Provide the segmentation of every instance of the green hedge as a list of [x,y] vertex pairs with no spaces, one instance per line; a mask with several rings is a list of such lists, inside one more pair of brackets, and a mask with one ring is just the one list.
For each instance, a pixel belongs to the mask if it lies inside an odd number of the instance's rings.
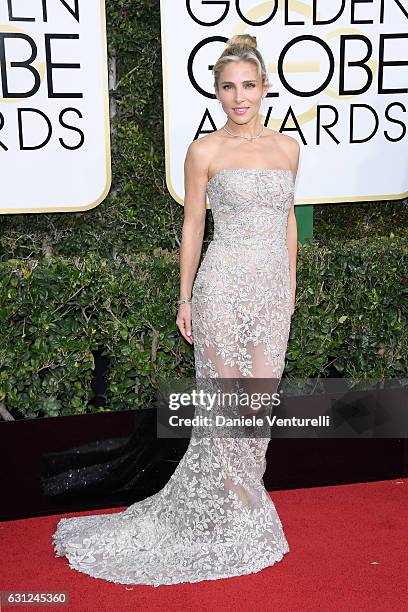
[[[0,267],[0,324],[3,331],[0,346],[0,400],[15,418],[149,407],[154,395],[154,388],[158,379],[194,376],[193,348],[182,339],[175,324],[178,289],[178,263],[175,254],[158,249],[152,256],[138,255],[103,259],[93,253],[79,258],[54,257],[51,262],[10,260]],[[342,375],[361,378],[401,376],[408,368],[407,281],[400,272],[407,269],[407,247],[402,240],[375,241],[364,245],[358,242],[317,249],[313,244],[299,247],[299,290],[296,310],[293,317],[284,376],[305,377]],[[99,350],[108,358],[106,404],[100,408],[94,405],[91,384],[94,368],[94,353]]]
[[[0,326],[4,330],[0,345],[0,399],[14,416],[62,415],[90,411],[113,410],[146,407],[157,372],[165,371],[170,377],[182,376],[192,359],[190,348],[178,339],[175,327],[176,312],[169,305],[174,299],[177,282],[177,268],[173,255],[157,252],[154,258],[124,256],[107,260],[93,254],[78,258],[54,257],[50,265],[46,260],[25,262],[10,260],[0,268]],[[93,406],[91,382],[94,371],[94,354],[98,350],[109,359],[109,370],[107,374],[108,392],[106,399],[106,408]]]

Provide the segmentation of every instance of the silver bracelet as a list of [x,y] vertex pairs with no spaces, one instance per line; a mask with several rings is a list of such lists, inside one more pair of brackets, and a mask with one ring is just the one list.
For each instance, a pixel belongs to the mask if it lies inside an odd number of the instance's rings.
[[180,299],[177,303],[178,305],[186,303],[191,303],[192,301],[192,299],[188,298],[182,298],[184,299]]

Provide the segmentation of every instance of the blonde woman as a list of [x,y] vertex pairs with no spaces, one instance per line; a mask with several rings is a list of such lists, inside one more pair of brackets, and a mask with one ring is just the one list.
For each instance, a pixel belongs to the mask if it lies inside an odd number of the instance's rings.
[[[215,93],[227,117],[226,123],[218,130],[191,143],[185,159],[185,180],[184,221],[180,254],[180,295],[176,323],[183,337],[193,345],[197,379],[208,381],[278,382],[281,377],[296,294],[297,232],[293,196],[299,158],[299,145],[295,139],[264,127],[259,116],[261,102],[269,87],[265,65],[253,35],[237,35],[231,39],[213,68]],[[195,427],[187,450],[166,486],[156,494],[132,505],[121,513],[61,519],[53,537],[56,556],[67,556],[71,568],[116,583],[161,585],[219,579],[257,572],[281,560],[289,548],[277,511],[262,482],[269,437],[246,437],[244,431],[231,435],[198,435],[199,428]],[[206,193],[209,197],[214,219],[214,237],[198,270],[205,222]]]

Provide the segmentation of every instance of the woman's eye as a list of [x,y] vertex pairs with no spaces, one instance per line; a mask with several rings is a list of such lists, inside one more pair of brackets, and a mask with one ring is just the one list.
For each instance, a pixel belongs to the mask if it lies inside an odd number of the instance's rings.
[[[255,87],[255,83],[250,83],[246,85],[250,87],[252,88]],[[224,90],[230,87],[230,85],[224,85],[223,88]]]

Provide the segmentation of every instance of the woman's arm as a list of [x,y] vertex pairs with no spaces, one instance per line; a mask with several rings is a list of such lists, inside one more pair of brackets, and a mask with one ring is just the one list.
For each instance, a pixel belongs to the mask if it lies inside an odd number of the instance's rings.
[[[290,273],[290,282],[292,297],[292,307],[291,314],[295,313],[294,312],[296,297],[296,277],[297,255],[297,245],[298,239],[297,224],[294,207],[294,201],[293,201],[288,215],[287,232],[287,243],[289,259]],[[292,138],[291,147],[290,164],[293,176],[294,184],[296,179],[298,168],[300,152],[300,147],[298,142]]]
[[[205,158],[202,144],[199,139],[189,144],[184,165],[184,184],[185,188],[184,203],[184,218],[179,258],[180,274],[180,299],[192,298],[192,286],[200,258],[205,227],[206,209],[206,201],[205,197],[208,175],[208,171],[204,162]],[[176,322],[183,336],[188,342],[192,343],[191,330],[191,303],[179,304],[178,314]]]

